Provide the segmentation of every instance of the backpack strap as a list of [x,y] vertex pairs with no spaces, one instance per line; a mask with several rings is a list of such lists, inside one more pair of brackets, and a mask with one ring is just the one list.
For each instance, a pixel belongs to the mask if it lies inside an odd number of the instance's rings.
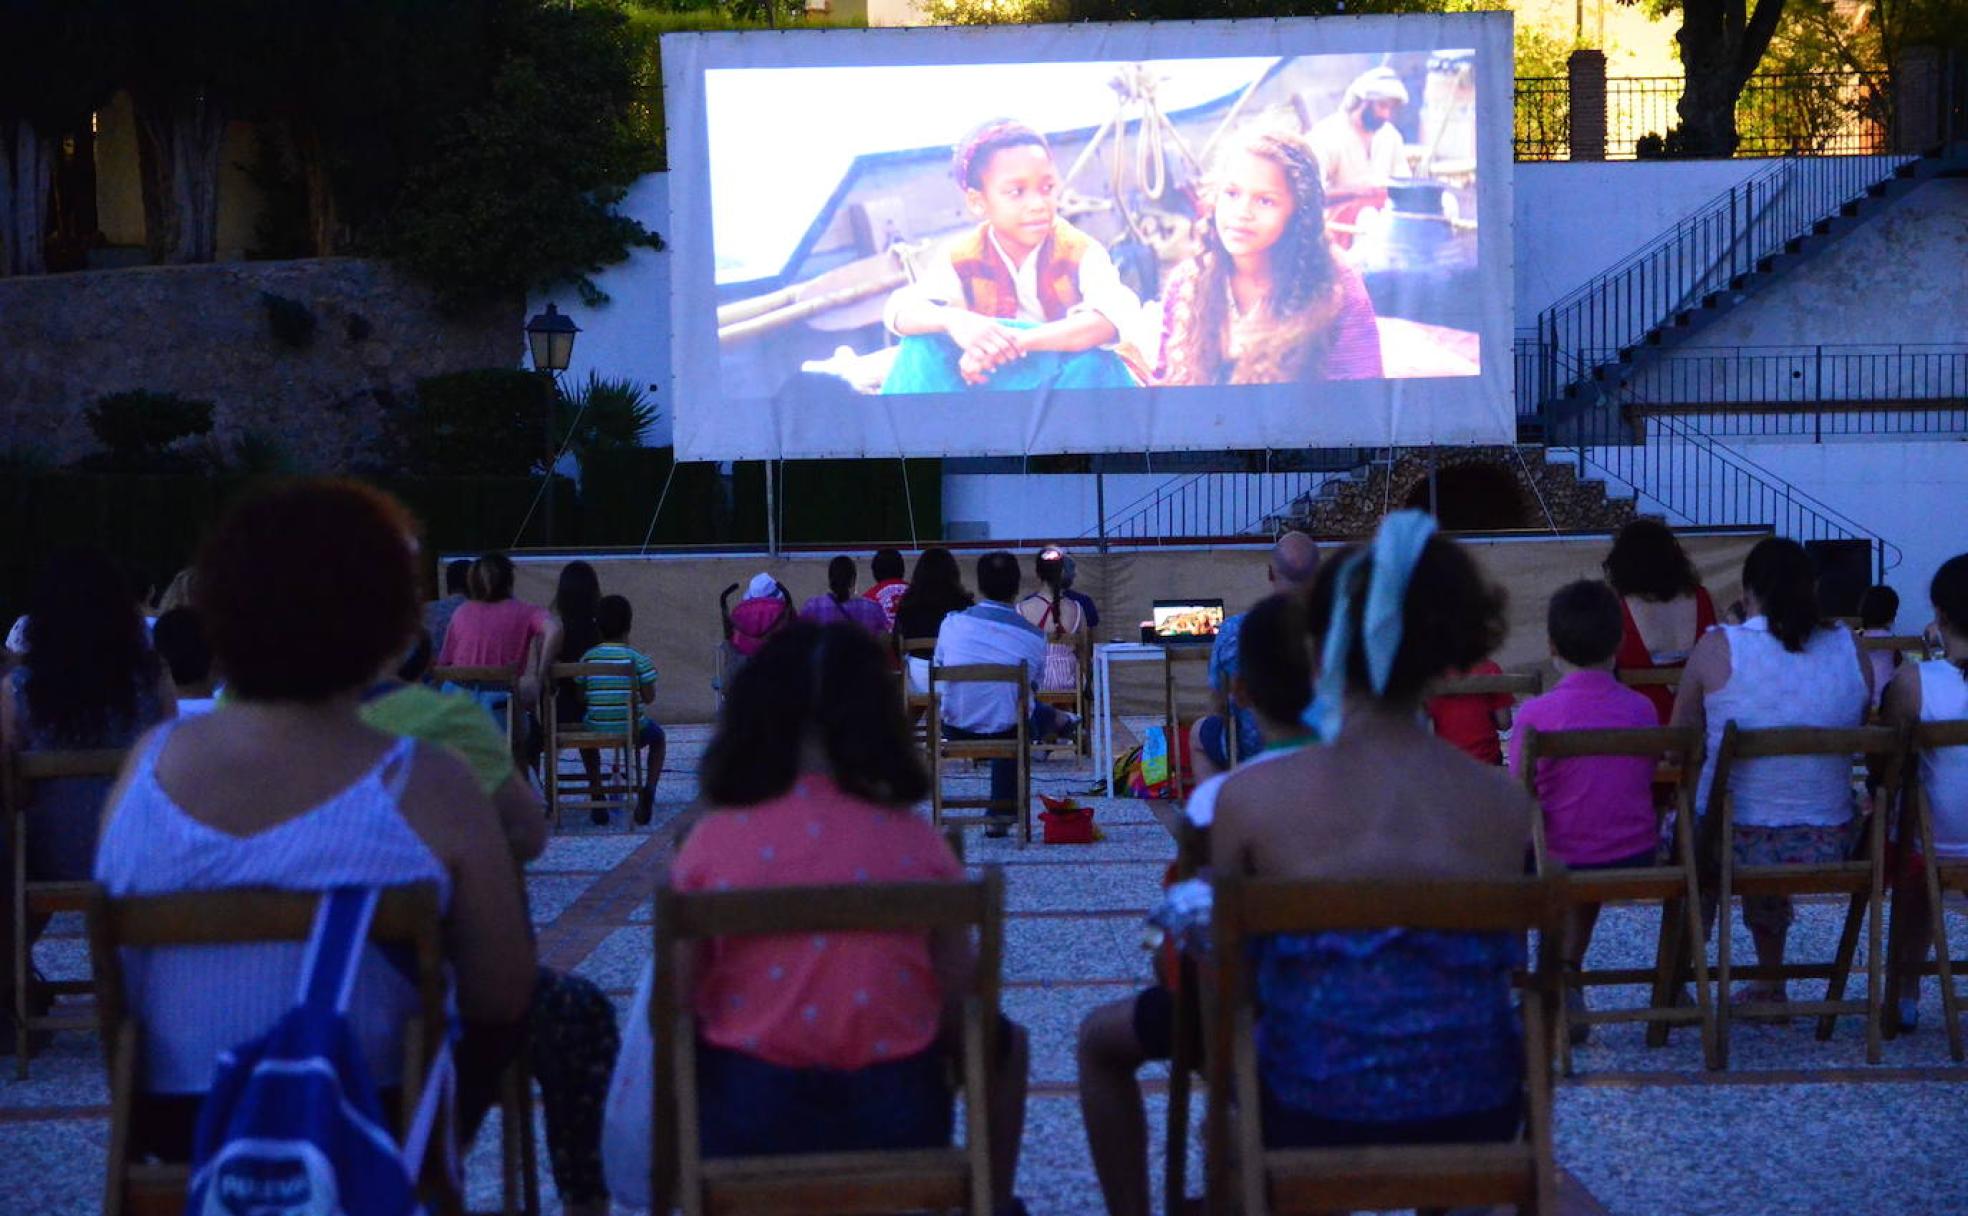
[[379,894],[377,887],[340,887],[323,893],[302,964],[297,1003],[346,1013]]

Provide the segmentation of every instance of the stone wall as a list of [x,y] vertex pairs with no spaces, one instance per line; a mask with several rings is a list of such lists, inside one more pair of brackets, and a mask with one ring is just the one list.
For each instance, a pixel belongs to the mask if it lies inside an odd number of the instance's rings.
[[[215,403],[214,440],[227,446],[250,434],[270,442],[302,471],[321,472],[366,469],[382,456],[392,406],[407,400],[418,379],[443,372],[519,365],[523,352],[521,302],[460,318],[442,317],[428,292],[385,264],[356,258],[121,269],[0,280],[0,450],[66,464],[96,447],[81,412],[104,394],[136,390],[167,392]],[[302,348],[276,338],[265,296],[300,302],[315,320],[312,339]]]
[[[1375,463],[1359,476],[1327,482],[1290,524],[1317,537],[1360,538],[1371,536],[1386,513],[1425,493],[1432,466],[1438,477],[1463,468],[1494,473],[1497,484],[1511,487],[1513,500],[1499,505],[1508,518],[1493,519],[1482,525],[1485,530],[1615,531],[1635,517],[1635,502],[1629,498],[1609,498],[1603,483],[1578,479],[1575,466],[1565,462],[1548,463],[1541,448],[1525,446],[1406,449],[1391,463]],[[1468,526],[1445,517],[1443,527],[1452,528]]]

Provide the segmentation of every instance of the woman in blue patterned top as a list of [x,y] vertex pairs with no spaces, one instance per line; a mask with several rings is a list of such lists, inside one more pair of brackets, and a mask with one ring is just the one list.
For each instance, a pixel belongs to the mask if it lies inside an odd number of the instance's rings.
[[[1306,748],[1255,769],[1220,793],[1211,846],[1215,863],[1253,876],[1297,879],[1482,880],[1519,876],[1530,829],[1531,801],[1501,770],[1486,768],[1430,734],[1418,715],[1421,692],[1432,679],[1489,655],[1503,636],[1503,592],[1487,582],[1469,555],[1414,512],[1390,518],[1376,543],[1325,564],[1309,598],[1307,641],[1323,654],[1317,699],[1307,714],[1329,745]],[[1511,971],[1522,963],[1522,940],[1509,936],[1391,930],[1274,937],[1255,946],[1263,1136],[1270,1145],[1417,1143],[1512,1138],[1521,1120],[1521,1035],[1511,1002]]]

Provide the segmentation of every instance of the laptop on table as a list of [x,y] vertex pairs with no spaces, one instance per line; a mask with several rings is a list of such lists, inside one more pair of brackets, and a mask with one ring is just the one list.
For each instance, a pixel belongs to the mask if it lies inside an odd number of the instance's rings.
[[1212,643],[1221,629],[1225,616],[1223,599],[1157,600],[1153,602],[1150,635],[1143,640],[1171,645]]

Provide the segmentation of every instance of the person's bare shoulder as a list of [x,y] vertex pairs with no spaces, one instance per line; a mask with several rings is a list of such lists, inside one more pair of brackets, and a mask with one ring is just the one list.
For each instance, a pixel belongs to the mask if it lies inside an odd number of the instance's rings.
[[464,760],[448,748],[419,742],[412,749],[411,768],[398,805],[404,819],[446,865],[455,864],[471,842],[491,833],[489,838],[503,840],[494,808]]

